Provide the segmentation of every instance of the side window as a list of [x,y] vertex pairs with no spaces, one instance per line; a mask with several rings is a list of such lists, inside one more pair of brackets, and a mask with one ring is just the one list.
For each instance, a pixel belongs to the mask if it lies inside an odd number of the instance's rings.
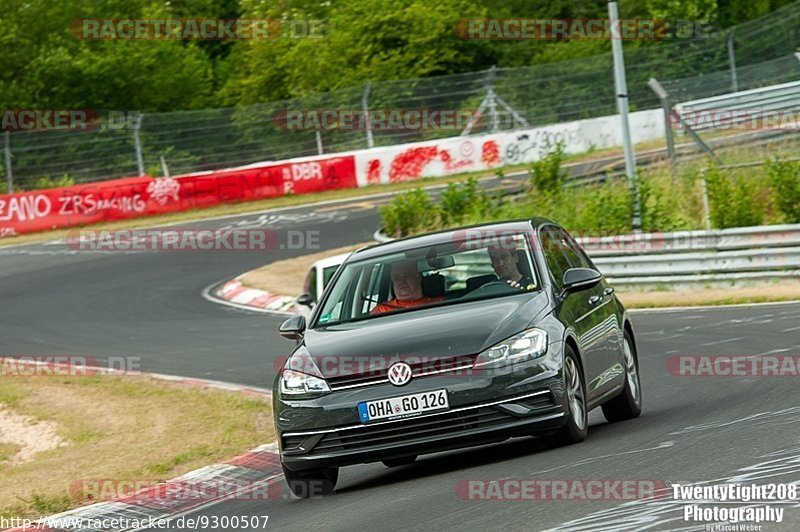
[[564,238],[562,232],[553,227],[544,228],[540,233],[540,238],[543,249],[544,256],[556,287],[560,291],[563,287],[563,277],[565,272],[572,267],[569,257],[569,248]]
[[596,269],[588,256],[568,233],[562,231],[561,233],[564,235],[566,243],[570,250],[570,261],[573,265],[573,267],[579,267]]

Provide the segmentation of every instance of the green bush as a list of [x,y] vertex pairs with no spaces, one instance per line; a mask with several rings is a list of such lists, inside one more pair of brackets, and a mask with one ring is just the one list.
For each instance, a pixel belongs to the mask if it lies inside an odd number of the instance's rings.
[[47,176],[41,177],[35,180],[30,186],[25,188],[32,189],[44,189],[71,186],[75,184],[74,179],[65,174],[60,177],[54,179]]
[[486,193],[478,189],[478,180],[474,176],[461,183],[450,183],[441,194],[441,201],[438,206],[440,219],[445,226],[469,223],[474,220],[482,218],[487,215],[490,208],[490,200]]
[[782,216],[785,223],[800,223],[800,162],[794,161],[782,161],[777,158],[766,163],[766,172],[769,184],[772,189],[775,205]]
[[387,235],[395,237],[405,236],[434,229],[439,223],[438,210],[433,207],[425,190],[421,188],[416,188],[397,196],[388,204],[380,207],[380,212],[384,225],[384,229]]
[[638,182],[641,206],[642,228],[644,232],[663,232],[695,229],[703,226],[704,219],[698,172],[686,172],[681,175],[674,175],[669,170],[639,176]]
[[710,166],[706,173],[706,179],[711,221],[713,226],[720,229],[738,227],[760,225],[763,221],[766,207],[760,204],[757,184],[754,180],[739,176],[723,175],[719,168],[715,166]]
[[531,183],[534,189],[540,193],[551,195],[555,195],[560,192],[566,179],[566,174],[562,168],[562,164],[564,156],[564,145],[560,141],[539,160],[531,164],[529,168]]

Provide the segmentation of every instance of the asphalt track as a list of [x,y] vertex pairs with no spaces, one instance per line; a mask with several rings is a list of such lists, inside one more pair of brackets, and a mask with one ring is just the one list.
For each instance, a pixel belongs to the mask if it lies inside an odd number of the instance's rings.
[[[797,377],[728,378],[672,376],[665,365],[671,355],[800,354],[800,304],[779,305],[634,314],[646,408],[640,419],[610,426],[596,410],[586,443],[564,448],[548,448],[536,439],[520,439],[476,449],[422,457],[416,464],[390,470],[377,463],[342,469],[336,495],[322,499],[294,500],[282,495],[274,500],[227,500],[191,514],[211,516],[270,515],[268,529],[374,530],[379,529],[430,530],[453,529],[480,530],[705,530],[704,525],[683,522],[683,502],[666,499],[640,503],[612,500],[491,501],[461,500],[456,493],[457,483],[472,479],[656,480],[677,483],[719,483],[729,481],[748,483],[800,482],[800,397]],[[96,357],[141,357],[141,370],[269,387],[275,359],[288,353],[292,345],[275,333],[281,318],[213,304],[200,296],[204,287],[270,261],[306,253],[309,249],[279,249],[268,252],[81,252],[57,242],[0,249],[0,353],[7,355],[90,355]],[[382,200],[359,200],[180,225],[187,228],[237,226],[272,228],[284,243],[286,231],[318,231],[320,249],[330,249],[369,239],[378,222],[375,205]],[[800,503],[776,505],[785,509],[783,524],[765,524],[763,530],[800,530]]]

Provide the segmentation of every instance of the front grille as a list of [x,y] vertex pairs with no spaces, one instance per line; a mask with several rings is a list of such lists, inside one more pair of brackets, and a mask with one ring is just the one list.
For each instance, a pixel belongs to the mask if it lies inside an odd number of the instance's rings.
[[[432,358],[417,361],[405,360],[412,367],[412,378],[423,377],[427,375],[471,369],[478,355],[464,355],[454,357]],[[400,359],[386,364],[382,364],[381,368],[367,372],[325,377],[332,391],[353,387],[370,385],[386,381],[389,367]]]
[[433,437],[457,434],[476,429],[488,429],[501,426],[526,417],[513,414],[500,408],[504,404],[513,404],[522,405],[530,409],[529,415],[541,415],[557,410],[551,394],[548,392],[514,401],[513,399],[496,406],[484,406],[426,416],[362,426],[352,428],[314,434],[284,436],[284,450],[300,450],[301,445],[308,455],[364,450],[377,446],[403,443],[412,443],[417,440]]

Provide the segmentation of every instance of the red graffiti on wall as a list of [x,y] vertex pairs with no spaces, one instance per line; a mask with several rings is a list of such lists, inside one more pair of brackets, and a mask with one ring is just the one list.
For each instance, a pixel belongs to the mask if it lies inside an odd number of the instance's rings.
[[381,161],[378,159],[373,159],[368,162],[367,175],[367,181],[371,184],[375,184],[380,182],[381,166]]
[[439,157],[445,164],[445,171],[450,172],[463,168],[468,167],[473,165],[472,161],[469,159],[453,160],[451,155],[449,151],[444,151],[444,150],[440,152]]
[[424,167],[438,156],[438,147],[434,146],[429,147],[421,147],[411,148],[397,155],[393,160],[391,165],[389,178],[391,182],[408,180],[420,178]]
[[500,151],[496,141],[490,140],[483,143],[482,148],[482,160],[485,165],[490,167],[496,165],[500,163]]

